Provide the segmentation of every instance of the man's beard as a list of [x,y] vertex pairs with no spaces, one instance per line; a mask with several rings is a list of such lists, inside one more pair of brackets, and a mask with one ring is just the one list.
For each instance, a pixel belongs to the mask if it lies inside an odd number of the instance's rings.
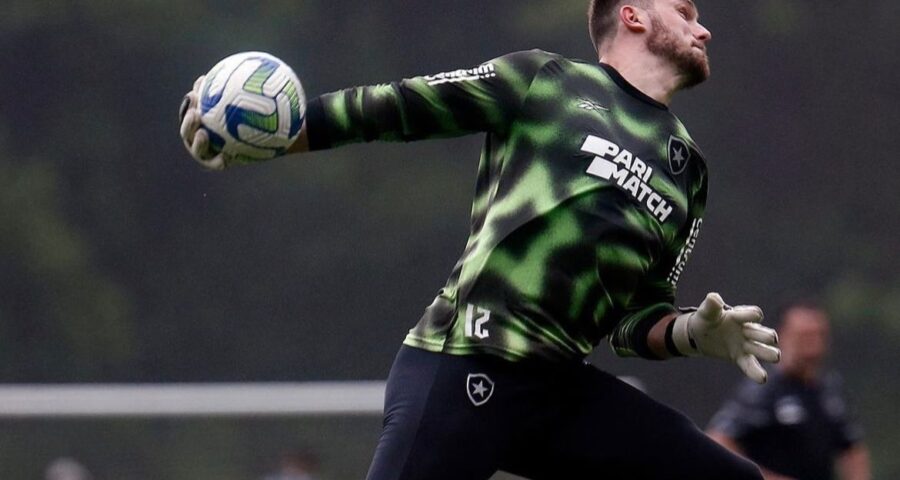
[[683,89],[691,88],[705,81],[710,76],[710,70],[708,58],[705,52],[701,52],[691,47],[680,49],[678,40],[668,27],[666,27],[657,14],[651,12],[651,19],[653,31],[647,45],[650,52],[669,60],[675,66],[682,78],[679,87]]

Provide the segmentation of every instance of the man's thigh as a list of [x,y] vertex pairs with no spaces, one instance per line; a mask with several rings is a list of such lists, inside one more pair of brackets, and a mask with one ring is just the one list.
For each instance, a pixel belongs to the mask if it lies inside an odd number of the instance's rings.
[[702,479],[758,480],[762,478],[755,466],[728,451],[711,440],[682,414],[654,400],[642,392],[606,373],[585,365],[560,400],[565,407],[556,424],[548,430],[545,440],[531,452],[521,455],[515,465],[505,466],[511,472],[536,480],[567,478],[576,479],[587,478],[675,480]]
[[517,420],[514,413],[503,407],[511,401],[511,383],[504,377],[507,363],[499,359],[471,356],[464,357],[433,353],[404,346],[398,355],[390,374],[386,393],[384,427],[368,476],[368,480],[398,480],[487,479],[497,470],[501,458],[509,448]]

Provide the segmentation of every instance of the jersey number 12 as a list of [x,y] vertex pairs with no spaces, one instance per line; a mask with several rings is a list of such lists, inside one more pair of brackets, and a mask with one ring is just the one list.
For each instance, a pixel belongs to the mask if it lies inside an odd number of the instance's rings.
[[480,339],[484,339],[489,337],[489,333],[485,327],[485,324],[489,322],[491,313],[489,310],[469,304],[468,304],[466,312],[465,323],[465,337],[472,337],[474,336]]

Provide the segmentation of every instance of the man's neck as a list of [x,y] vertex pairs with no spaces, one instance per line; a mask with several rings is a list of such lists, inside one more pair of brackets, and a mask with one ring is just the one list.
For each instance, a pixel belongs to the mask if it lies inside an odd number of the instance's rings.
[[784,375],[795,379],[806,385],[813,385],[819,382],[820,371],[818,368],[804,368],[794,367],[794,368],[785,365],[779,367]]
[[609,52],[600,58],[601,62],[609,65],[616,69],[623,78],[636,88],[648,96],[661,103],[668,106],[671,102],[673,96],[680,88],[680,79],[671,66],[655,56],[643,55],[627,55],[613,52]]

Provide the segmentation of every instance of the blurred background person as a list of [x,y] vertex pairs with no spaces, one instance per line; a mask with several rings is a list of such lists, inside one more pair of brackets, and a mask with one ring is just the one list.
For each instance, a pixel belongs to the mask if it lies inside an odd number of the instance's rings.
[[277,471],[265,476],[263,480],[318,480],[317,474],[319,469],[319,461],[317,455],[303,451],[298,451],[285,454],[281,457],[278,470]]
[[824,365],[830,346],[829,318],[824,309],[815,302],[800,300],[788,304],[780,310],[778,326],[782,358],[766,384],[761,385],[751,382],[742,382],[733,398],[727,401],[711,420],[708,430],[710,436],[724,446],[745,456],[759,464],[767,480],[831,480],[867,480],[871,478],[868,449],[863,442],[862,430],[852,417],[844,397],[840,377]]
[[74,459],[66,457],[62,457],[54,460],[47,466],[44,476],[45,480],[93,480],[93,477],[87,469],[80,463]]

